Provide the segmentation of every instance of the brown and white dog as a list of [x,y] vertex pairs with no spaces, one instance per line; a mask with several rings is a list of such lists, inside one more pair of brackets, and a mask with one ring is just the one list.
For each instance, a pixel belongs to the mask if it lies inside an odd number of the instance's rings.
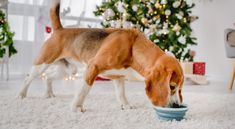
[[50,15],[54,32],[49,39],[45,42],[37,59],[36,59],[29,75],[25,80],[22,89],[18,95],[22,98],[26,97],[28,88],[33,79],[41,74],[51,65],[58,61],[63,60],[71,63],[75,61],[81,62],[86,64],[86,68],[83,79],[84,80],[81,88],[75,95],[72,104],[72,111],[84,111],[83,106],[85,98],[90,90],[97,75],[102,74],[107,77],[114,80],[117,97],[123,108],[131,108],[125,96],[124,85],[124,74],[118,74],[110,73],[109,71],[114,69],[118,70],[123,69],[130,68],[135,70],[145,78],[146,86],[146,94],[154,106],[166,106],[169,104],[182,102],[182,97],[181,92],[184,78],[181,66],[175,58],[165,53],[151,41],[147,39],[144,34],[135,29],[102,29],[80,28],[63,28],[59,17],[60,3],[56,2],[50,9]]
[[48,98],[55,97],[54,92],[53,94],[52,84],[54,80],[68,79],[68,76],[71,79],[70,77],[74,77],[73,78],[77,76],[78,68],[76,64],[70,63],[66,60],[65,59],[61,59],[57,61],[56,61],[45,70],[42,76],[46,82],[46,91],[44,95],[45,98]]

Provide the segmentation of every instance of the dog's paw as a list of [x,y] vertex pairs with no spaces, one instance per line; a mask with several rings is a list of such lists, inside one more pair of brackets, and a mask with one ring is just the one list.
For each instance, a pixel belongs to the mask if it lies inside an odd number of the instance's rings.
[[76,106],[72,105],[71,107],[71,111],[76,112],[80,112],[84,113],[86,110],[82,107],[84,106]]
[[121,109],[123,110],[134,109],[134,106],[127,104],[129,105],[121,105]]
[[42,97],[47,98],[54,98],[56,96],[52,93],[44,93],[46,94]]
[[27,93],[25,92],[20,92],[17,96],[17,98],[22,99],[24,99],[27,95]]

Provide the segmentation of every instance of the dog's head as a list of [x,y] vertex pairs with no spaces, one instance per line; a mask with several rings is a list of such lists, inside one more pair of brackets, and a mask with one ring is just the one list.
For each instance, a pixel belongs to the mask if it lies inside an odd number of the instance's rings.
[[167,106],[173,104],[173,103],[180,104],[182,103],[183,99],[181,92],[184,78],[182,69],[178,61],[178,60],[173,57],[166,54],[163,54],[165,55],[161,56],[151,69],[145,81],[146,85],[146,93],[153,105],[158,106]]

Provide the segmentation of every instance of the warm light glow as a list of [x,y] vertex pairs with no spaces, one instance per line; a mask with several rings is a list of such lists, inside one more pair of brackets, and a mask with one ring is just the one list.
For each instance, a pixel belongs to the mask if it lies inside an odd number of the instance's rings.
[[78,77],[80,75],[77,73],[73,76]]
[[40,77],[43,81],[46,77],[46,74],[44,73],[42,73]]

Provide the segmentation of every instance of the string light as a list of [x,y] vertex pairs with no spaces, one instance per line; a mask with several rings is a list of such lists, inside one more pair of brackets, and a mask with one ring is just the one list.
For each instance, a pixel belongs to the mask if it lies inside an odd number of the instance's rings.
[[163,7],[164,8],[167,6],[164,4]]
[[[67,81],[72,80],[73,81],[77,79],[78,77],[79,79],[79,74],[77,72],[76,74],[68,76],[69,77],[64,77],[64,80]],[[46,73],[42,73],[40,77],[42,80],[46,79],[47,78]]]

